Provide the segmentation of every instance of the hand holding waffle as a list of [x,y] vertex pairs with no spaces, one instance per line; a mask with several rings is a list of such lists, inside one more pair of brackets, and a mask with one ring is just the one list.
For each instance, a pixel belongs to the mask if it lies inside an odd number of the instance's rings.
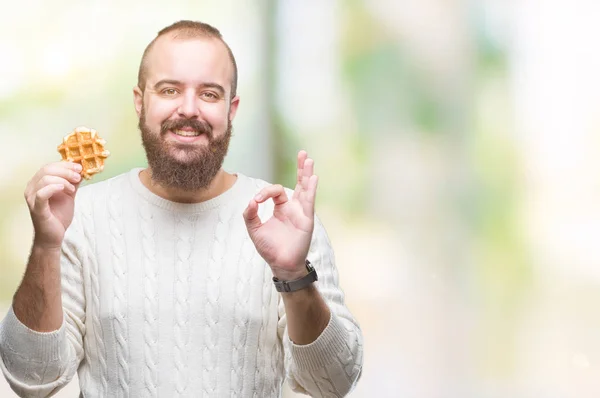
[[34,244],[38,247],[51,250],[60,248],[66,230],[72,221],[74,210],[74,200],[78,186],[83,178],[89,179],[94,174],[103,170],[104,160],[109,154],[104,148],[104,140],[100,139],[95,131],[85,128],[79,127],[70,134],[64,137],[62,144],[57,147],[64,161],[47,164],[38,171],[28,183],[24,195],[29,208],[34,227]]
[[46,249],[59,249],[62,243],[66,229],[72,223],[74,208],[74,200],[78,185],[81,180],[81,165],[75,163],[62,161],[48,164],[41,168],[28,183],[25,192],[25,198],[27,202],[34,227],[34,245]]

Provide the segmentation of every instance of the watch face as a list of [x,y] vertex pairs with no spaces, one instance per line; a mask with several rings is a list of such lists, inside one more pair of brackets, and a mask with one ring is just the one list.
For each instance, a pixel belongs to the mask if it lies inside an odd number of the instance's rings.
[[314,268],[308,259],[304,261],[306,262],[305,263],[306,267],[309,271],[309,272],[313,270],[314,270]]

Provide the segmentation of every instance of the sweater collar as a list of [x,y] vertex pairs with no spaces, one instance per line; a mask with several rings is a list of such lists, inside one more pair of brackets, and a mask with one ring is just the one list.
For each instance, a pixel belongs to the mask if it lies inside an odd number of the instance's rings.
[[163,198],[155,194],[145,187],[141,181],[138,174],[144,169],[140,167],[132,169],[129,173],[129,180],[134,191],[145,201],[153,205],[169,211],[189,214],[193,213],[197,213],[209,210],[228,204],[243,192],[243,186],[248,178],[240,173],[235,173],[237,179],[231,188],[219,195],[207,201],[196,203],[180,203],[171,201]]

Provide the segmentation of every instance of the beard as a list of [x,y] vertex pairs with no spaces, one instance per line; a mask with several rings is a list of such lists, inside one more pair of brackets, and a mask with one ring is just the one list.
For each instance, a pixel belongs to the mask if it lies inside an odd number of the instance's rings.
[[[185,191],[196,191],[208,188],[222,166],[224,159],[227,154],[232,132],[231,120],[229,120],[224,136],[214,138],[212,127],[208,123],[194,119],[181,119],[164,121],[161,125],[160,134],[154,134],[146,124],[145,111],[142,107],[141,115],[138,126],[141,132],[142,142],[151,171],[151,179],[163,186]],[[175,131],[186,127],[205,135],[208,140],[208,145],[204,146],[165,141],[165,137],[168,131]],[[180,157],[174,156],[175,152]]]

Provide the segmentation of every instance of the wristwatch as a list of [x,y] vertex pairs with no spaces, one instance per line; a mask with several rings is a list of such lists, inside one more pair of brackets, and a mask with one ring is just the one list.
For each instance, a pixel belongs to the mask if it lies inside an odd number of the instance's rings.
[[312,283],[318,280],[318,277],[316,271],[309,261],[308,258],[305,262],[306,268],[309,273],[303,277],[299,279],[292,281],[282,281],[275,277],[273,277],[273,281],[276,289],[279,292],[292,292],[303,289],[307,287]]

